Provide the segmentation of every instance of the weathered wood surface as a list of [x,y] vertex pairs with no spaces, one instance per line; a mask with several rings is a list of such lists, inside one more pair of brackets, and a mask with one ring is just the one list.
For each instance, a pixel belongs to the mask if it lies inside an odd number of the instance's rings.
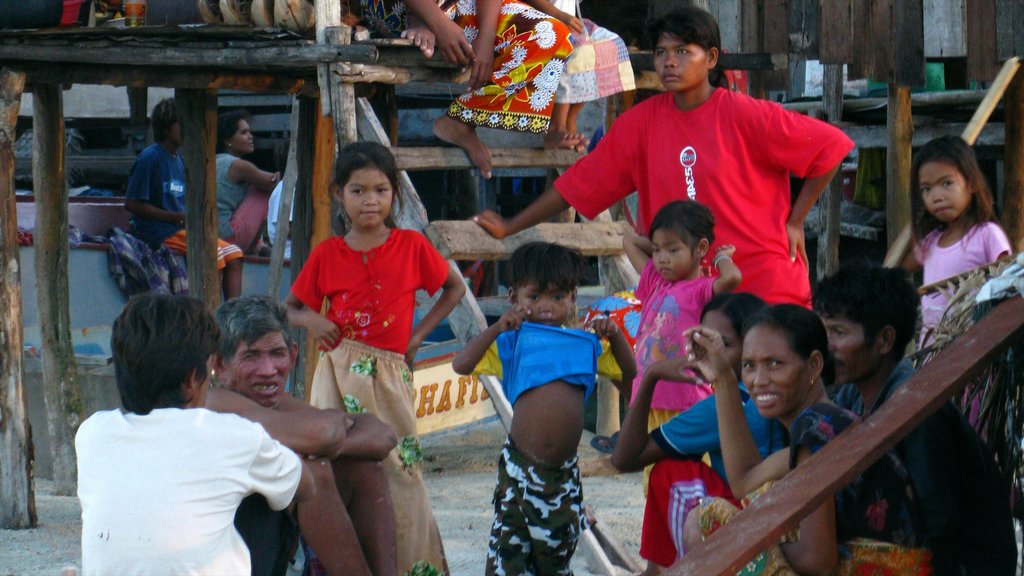
[[[829,184],[820,200],[821,233],[818,238],[816,273],[818,281],[831,275],[838,269],[841,219],[842,179],[838,174]],[[826,64],[824,68],[823,90],[824,120],[834,124],[841,121],[843,98],[842,64]]]
[[892,8],[893,12],[892,17],[893,21],[890,25],[893,60],[893,70],[892,81],[898,85],[916,87],[924,87],[925,81],[924,26],[922,0],[904,0],[894,2]]
[[16,140],[16,127],[25,80],[25,73],[0,67],[0,209],[0,310],[4,311],[0,318],[0,430],[0,528],[19,529],[35,527],[37,523],[32,471],[33,452],[26,399],[22,379],[23,330],[22,322],[21,286],[14,177],[14,144]]
[[[449,324],[457,340],[463,344],[487,328],[486,319],[472,291],[468,290],[455,308],[448,316]],[[403,206],[396,219],[398,226],[422,232],[429,223],[426,210],[406,170],[401,170],[399,174],[399,182],[402,192]],[[368,100],[361,97],[357,102],[357,123],[360,140],[376,142],[385,146],[390,146],[388,135],[376,116]],[[449,259],[449,268],[461,276],[462,274],[454,260]],[[430,302],[436,301],[437,294]],[[422,301],[423,293],[418,294]]]
[[272,298],[277,299],[282,275],[285,253],[291,228],[291,216],[297,176],[297,140],[301,128],[298,103],[293,100],[291,107],[291,124],[289,145],[281,192],[277,209],[278,218],[274,225],[276,240],[272,247],[270,259],[268,283],[268,295]]
[[34,92],[33,121],[33,184],[37,210],[34,239],[37,301],[38,302],[41,344],[42,376],[55,492],[59,495],[75,495],[77,486],[77,470],[73,439],[83,417],[83,407],[70,331],[70,301],[68,281],[69,248],[67,238],[68,229],[67,184],[64,164],[65,146],[62,88],[56,85],[37,86]]
[[186,219],[187,265],[190,294],[203,300],[213,311],[220,304],[222,292],[217,265],[218,217],[216,207],[216,137],[217,95],[215,90],[177,89],[175,93],[175,101],[184,147],[184,161],[186,176]]
[[991,360],[1010,345],[1021,340],[1024,323],[1024,298],[1017,296],[1002,303],[913,376],[867,420],[854,424],[799,467],[777,483],[764,495],[666,572],[670,575],[718,575],[733,574],[760,551],[777,542],[781,535],[797,526],[799,521],[866,469],[985,369]]
[[1004,189],[1002,222],[1015,252],[1024,251],[1024,73],[1017,73],[1005,96],[1003,108],[1006,134],[1006,140],[1004,152]]
[[340,71],[340,78],[343,82],[352,83],[366,83],[405,84],[411,82],[439,82],[461,84],[465,84],[471,72],[467,69],[463,70],[426,67],[401,67],[366,64],[350,64],[342,67]]
[[578,250],[585,256],[613,256],[623,253],[622,238],[626,224],[622,222],[591,223],[543,223],[501,240],[493,238],[475,223],[468,221],[434,221],[425,230],[426,235],[445,257],[456,260],[488,260],[507,259],[516,248],[528,242],[542,241],[555,243]]
[[[392,149],[399,169],[408,171],[456,169],[471,169],[476,168],[462,149],[454,147],[409,147]],[[493,168],[515,168],[527,166],[533,168],[565,168],[570,166],[584,155],[571,150],[548,150],[528,148],[496,148],[491,150]]]
[[969,79],[979,81],[991,81],[1000,69],[997,57],[996,8],[996,0],[964,0],[967,54],[967,68]]
[[[319,103],[315,98],[299,97],[297,104],[299,111],[299,129],[296,141],[297,168],[296,173],[297,178],[295,187],[291,260],[291,283],[295,281],[308,259],[313,226],[314,211],[312,189],[316,131],[319,115]],[[307,371],[308,366],[315,364],[315,346],[310,349],[304,329],[294,329],[295,341],[299,343],[299,352],[293,372],[294,378],[293,395],[298,398],[307,399],[313,372]]]
[[1011,57],[1024,55],[1024,4],[1018,0],[996,0],[996,18],[997,60],[1004,61]]
[[821,36],[827,38],[827,42],[818,42],[818,56],[822,64],[842,64],[850,61],[853,43],[850,0],[820,0],[819,27]]
[[924,38],[925,56],[931,58],[943,58],[962,57],[966,55],[966,46],[964,36],[963,0],[923,0],[924,21],[928,23],[924,28]]
[[886,209],[888,245],[892,246],[903,227],[911,223],[910,194],[910,171],[911,173],[913,127],[910,96],[910,91],[908,87],[889,84],[889,104],[887,108],[887,124],[889,139],[887,150],[886,193]]

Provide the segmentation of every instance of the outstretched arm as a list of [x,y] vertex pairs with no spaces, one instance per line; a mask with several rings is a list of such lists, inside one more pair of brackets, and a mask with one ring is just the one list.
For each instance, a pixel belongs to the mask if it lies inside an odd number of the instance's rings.
[[545,221],[569,208],[570,204],[563,198],[554,186],[551,186],[521,212],[507,221],[495,212],[486,210],[473,217],[473,221],[483,228],[486,232],[495,238],[501,239]]
[[406,363],[411,366],[417,352],[428,334],[435,329],[440,322],[454,309],[465,293],[465,283],[460,275],[455,270],[450,268],[447,278],[443,284],[438,299],[430,310],[417,325],[410,337],[410,341],[406,354]]
[[646,369],[620,429],[612,460],[613,465],[618,469],[625,472],[636,471],[667,456],[652,438],[648,430],[648,421],[654,389],[659,380],[693,381],[684,371],[686,367],[684,359],[678,358],[653,364]]
[[797,198],[794,203],[786,223],[786,227],[790,251],[790,259],[795,260],[798,254],[806,264],[808,260],[806,251],[804,233],[804,221],[808,213],[823,191],[839,169],[840,165],[838,162],[831,170],[819,176],[806,179]]

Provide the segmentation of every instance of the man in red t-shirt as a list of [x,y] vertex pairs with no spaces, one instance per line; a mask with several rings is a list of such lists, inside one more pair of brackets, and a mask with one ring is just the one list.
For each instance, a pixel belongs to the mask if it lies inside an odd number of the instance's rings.
[[[803,230],[803,220],[854,144],[840,130],[826,123],[784,110],[781,106],[718,87],[720,42],[717,24],[711,16],[697,8],[674,11],[653,23],[649,32],[656,41],[654,64],[667,92],[648,99],[620,116],[594,151],[576,163],[526,209],[508,221],[487,210],[473,220],[498,239],[537,224],[571,206],[589,219],[637,190],[640,210],[638,232],[645,234],[654,214],[669,201],[690,198],[708,206],[716,218],[716,244],[736,245],[735,262],[744,274],[738,290],[754,293],[770,303],[810,304],[810,290]],[[789,180],[791,174],[806,179],[795,201],[791,203]]]

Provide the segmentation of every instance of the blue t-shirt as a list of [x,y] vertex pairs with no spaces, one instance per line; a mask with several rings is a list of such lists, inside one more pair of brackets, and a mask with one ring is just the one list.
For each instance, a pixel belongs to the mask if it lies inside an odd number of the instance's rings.
[[[714,395],[697,403],[687,410],[674,417],[667,423],[651,432],[651,436],[661,449],[670,457],[681,459],[699,457],[706,452],[709,454],[712,467],[724,481],[728,481],[725,469],[717,420],[717,409]],[[740,383],[740,390],[745,416],[760,454],[764,457],[785,447],[788,441],[786,432],[783,426],[775,420],[766,420],[760,414],[746,389]]]
[[[126,194],[126,199],[137,200],[171,212],[185,212],[185,182],[183,161],[180,156],[171,154],[161,144],[153,144],[139,154],[130,170]],[[157,245],[183,228],[167,221],[152,219],[133,214],[131,220],[134,234],[148,243]]]
[[559,380],[585,388],[585,399],[591,395],[596,383],[597,359],[601,352],[600,341],[594,334],[580,330],[543,325],[524,321],[518,330],[504,332],[496,339],[498,355],[502,363],[503,373],[502,384],[509,403],[514,406],[517,398],[525,391]]

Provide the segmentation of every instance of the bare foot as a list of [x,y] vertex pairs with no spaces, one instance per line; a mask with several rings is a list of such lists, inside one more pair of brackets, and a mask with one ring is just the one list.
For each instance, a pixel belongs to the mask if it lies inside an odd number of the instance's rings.
[[581,134],[563,131],[549,131],[544,138],[544,149],[568,149],[580,152],[586,151],[586,137]]
[[412,40],[413,42],[421,51],[428,58],[432,56],[434,52],[436,41],[435,36],[431,30],[424,25],[417,25],[409,28],[402,32],[401,37]]
[[480,171],[483,178],[490,179],[492,166],[490,150],[484,145],[475,131],[474,127],[456,120],[448,116],[442,116],[436,120],[433,126],[433,132],[435,136],[444,141],[462,148],[473,163]]

